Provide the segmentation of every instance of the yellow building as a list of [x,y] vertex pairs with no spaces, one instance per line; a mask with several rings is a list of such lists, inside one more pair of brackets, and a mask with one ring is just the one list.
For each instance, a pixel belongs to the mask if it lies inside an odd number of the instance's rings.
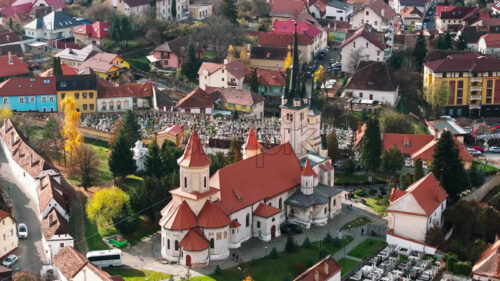
[[264,106],[264,98],[260,95],[253,92],[249,90],[243,90],[231,88],[211,88],[210,90],[206,89],[208,93],[213,93],[218,101],[218,106],[225,110],[231,111],[235,110],[242,113],[259,118],[263,118]]
[[429,91],[438,91],[441,89],[448,92],[448,99],[447,104],[442,110],[441,115],[460,116],[469,116],[473,117],[482,116],[496,116],[500,115],[500,59],[493,56],[476,53],[467,53],[451,55],[445,58],[424,63],[424,73],[423,82],[424,90]]
[[58,107],[58,112],[62,112],[63,110],[61,103],[64,98],[70,96],[74,97],[76,104],[76,110],[83,113],[91,113],[97,111],[97,78],[95,72],[90,74],[74,75],[67,75],[56,77],[56,87]]
[[1,260],[10,254],[17,249],[18,245],[18,240],[16,222],[6,211],[0,210],[0,260]]
[[91,70],[97,74],[100,79],[109,80],[117,79],[121,73],[130,70],[130,64],[119,56],[115,54],[107,53],[98,53],[88,59],[79,66],[79,71],[85,73]]

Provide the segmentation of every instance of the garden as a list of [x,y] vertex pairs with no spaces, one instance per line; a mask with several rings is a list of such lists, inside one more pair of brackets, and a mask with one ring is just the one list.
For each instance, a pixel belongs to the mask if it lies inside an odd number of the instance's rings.
[[120,276],[126,281],[152,281],[167,280],[171,275],[158,272],[147,270],[141,270],[128,267],[121,267],[119,268],[109,268],[104,270],[112,276]]
[[362,242],[356,247],[349,252],[348,255],[354,257],[361,259],[364,259],[369,257],[380,251],[381,249],[387,245],[388,244],[384,241],[368,238]]

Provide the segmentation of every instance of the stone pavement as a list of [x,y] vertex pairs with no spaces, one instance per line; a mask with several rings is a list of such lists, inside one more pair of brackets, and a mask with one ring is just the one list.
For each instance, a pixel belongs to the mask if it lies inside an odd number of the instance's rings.
[[[186,275],[187,269],[183,266],[176,264],[165,264],[161,263],[160,246],[160,234],[157,233],[133,247],[123,251],[122,258],[123,264],[134,268],[151,270],[176,275],[177,277]],[[307,236],[312,241],[318,241],[324,238],[328,231],[334,238],[338,235],[342,226],[347,223],[360,216],[365,216],[371,218],[373,224],[381,225],[385,230],[387,226],[386,218],[374,213],[373,211],[362,204],[348,201],[348,205],[352,202],[353,208],[348,208],[344,203],[342,213],[332,220],[326,226],[320,227],[314,226],[300,234],[294,235],[295,242],[300,245]],[[279,252],[284,250],[286,239],[284,235],[271,241],[266,242],[253,238],[246,242],[239,248],[235,250],[240,258],[240,262],[246,262],[266,256],[274,246]],[[211,261],[209,266],[199,269],[194,269],[190,270],[190,276],[196,276],[205,275],[213,273],[217,265],[223,269],[234,267],[239,264],[228,258],[228,259],[217,261]],[[354,240],[346,247],[345,252],[347,253],[368,237],[362,236],[360,227],[344,232],[354,237]],[[344,257],[344,251],[342,249],[333,256],[338,260]],[[381,239],[385,239],[385,232],[379,234]]]

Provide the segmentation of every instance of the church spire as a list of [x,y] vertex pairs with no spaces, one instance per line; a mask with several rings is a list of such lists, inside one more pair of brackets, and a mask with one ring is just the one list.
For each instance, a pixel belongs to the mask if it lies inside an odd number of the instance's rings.
[[283,98],[283,106],[290,107],[301,107],[304,105],[302,99],[302,90],[300,81],[299,76],[299,57],[297,27],[297,21],[294,24],[294,37],[293,46],[292,53],[293,51],[292,63],[287,79],[288,80],[285,88],[285,92]]

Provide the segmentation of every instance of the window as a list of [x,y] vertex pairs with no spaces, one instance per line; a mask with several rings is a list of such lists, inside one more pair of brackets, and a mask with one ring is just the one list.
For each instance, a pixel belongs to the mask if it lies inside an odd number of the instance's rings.
[[54,97],[52,96],[49,97],[49,102],[52,103],[54,102]]
[[63,248],[64,247],[64,243],[60,243],[60,248]]
[[250,221],[250,216],[248,213],[246,216],[246,227],[249,227]]
[[493,80],[487,80],[487,83],[486,88],[487,86],[486,93],[486,103],[492,103],[492,99],[493,85]]
[[207,186],[207,180],[205,175],[204,180],[204,188],[208,187]]
[[89,98],[93,99],[92,98],[94,97],[94,93],[93,92],[89,92]]
[[61,95],[61,99],[64,99],[65,97],[65,93],[62,93]]
[[8,98],[3,98],[3,104],[8,104]]
[[210,241],[210,248],[213,249],[214,247],[214,238],[211,238]]
[[47,111],[46,107],[43,107],[42,110],[42,112],[47,112]]
[[20,97],[19,99],[19,103],[23,104],[24,102],[24,97]]
[[333,206],[336,206],[336,199],[334,199],[333,202]]
[[261,226],[261,225],[260,221],[257,221],[257,228],[260,228]]
[[367,17],[369,15],[369,11],[366,11],[365,14]]
[[60,82],[60,87],[62,88],[67,87],[67,82]]
[[356,46],[356,42],[354,40],[353,45],[354,49]]
[[75,99],[79,99],[79,93],[75,93],[74,96]]
[[217,240],[221,240],[222,238],[222,232],[217,232],[216,234],[216,238]]
[[167,239],[167,249],[170,250],[170,239]]
[[327,212],[327,208],[324,208],[324,214],[328,213]]
[[366,47],[367,49],[369,45],[367,41],[366,43]]
[[175,250],[177,251],[179,249],[179,245],[178,240],[175,240]]
[[282,198],[279,199],[279,205],[278,203],[279,209],[282,209]]
[[35,102],[35,97],[31,97],[30,100],[30,102]]
[[94,110],[94,104],[90,104],[90,110]]
[[187,177],[184,177],[184,187],[187,188]]
[[44,95],[41,99],[42,103],[46,103],[47,101],[47,99]]
[[82,93],[82,98],[85,99],[87,98],[87,93],[85,92]]
[[359,94],[360,99],[361,98],[363,98],[363,93],[361,91]]
[[83,104],[83,110],[87,110],[87,104]]

